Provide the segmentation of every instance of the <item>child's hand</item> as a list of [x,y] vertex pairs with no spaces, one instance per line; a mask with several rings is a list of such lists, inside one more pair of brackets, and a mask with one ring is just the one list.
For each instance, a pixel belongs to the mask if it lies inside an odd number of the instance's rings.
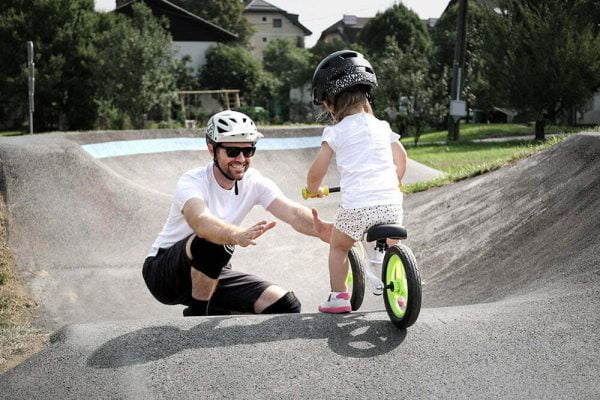
[[324,192],[324,188],[318,188],[317,192],[312,192],[306,187],[302,189],[302,194],[304,199],[313,198],[320,198],[326,195],[328,194]]

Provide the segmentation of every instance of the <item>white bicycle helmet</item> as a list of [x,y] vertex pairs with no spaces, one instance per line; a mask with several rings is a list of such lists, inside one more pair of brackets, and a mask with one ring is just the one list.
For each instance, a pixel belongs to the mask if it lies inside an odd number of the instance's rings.
[[263,136],[257,129],[252,119],[243,113],[229,110],[225,110],[214,115],[208,120],[206,131],[206,138],[215,143],[238,142],[248,142],[255,143]]

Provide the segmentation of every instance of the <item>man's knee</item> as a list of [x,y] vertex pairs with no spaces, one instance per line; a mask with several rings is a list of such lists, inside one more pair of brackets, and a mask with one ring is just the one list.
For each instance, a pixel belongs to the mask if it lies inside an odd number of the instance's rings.
[[190,246],[190,252],[192,256],[192,265],[196,270],[200,271],[212,279],[218,279],[219,276],[224,266],[228,264],[234,251],[234,246],[222,245],[215,244],[197,236],[192,239]]
[[267,314],[290,313],[301,313],[301,304],[293,292],[288,292],[278,300],[262,311],[262,314]]

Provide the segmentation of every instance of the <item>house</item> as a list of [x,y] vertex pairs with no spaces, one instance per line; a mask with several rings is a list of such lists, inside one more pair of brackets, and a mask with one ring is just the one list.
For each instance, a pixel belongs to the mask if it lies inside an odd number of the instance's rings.
[[173,47],[180,57],[187,55],[191,57],[191,66],[195,69],[205,64],[206,60],[205,56],[208,49],[218,43],[225,42],[232,42],[237,40],[237,35],[226,30],[177,6],[165,0],[116,0],[116,7],[115,12],[127,15],[132,15],[132,5],[138,1],[142,1],[151,9],[153,14],[158,17],[165,17],[169,19],[170,32],[173,39]]
[[296,14],[291,14],[263,0],[253,0],[246,3],[244,11],[244,16],[254,28],[255,30],[250,42],[252,49],[252,55],[257,59],[262,61],[262,57],[263,51],[272,40],[276,38],[290,38],[300,47],[304,47],[304,37],[312,34],[312,32],[299,22],[299,16]]
[[[324,30],[318,40],[320,42],[330,43],[337,39],[349,44],[356,42],[358,34],[371,18],[372,17],[359,17],[352,15],[343,15],[343,18]],[[430,30],[434,27],[438,19],[436,18],[430,18],[428,19],[422,20]]]
[[355,42],[357,36],[360,31],[371,18],[358,17],[353,15],[343,15],[343,18],[324,30],[318,40],[320,42],[330,43],[337,39],[349,43]]

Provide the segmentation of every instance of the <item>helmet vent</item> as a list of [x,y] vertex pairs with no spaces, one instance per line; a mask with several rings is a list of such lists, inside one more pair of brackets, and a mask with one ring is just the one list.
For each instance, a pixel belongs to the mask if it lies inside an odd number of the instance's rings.
[[219,126],[217,128],[219,133],[223,133],[227,132],[227,130],[222,128],[223,127]]

